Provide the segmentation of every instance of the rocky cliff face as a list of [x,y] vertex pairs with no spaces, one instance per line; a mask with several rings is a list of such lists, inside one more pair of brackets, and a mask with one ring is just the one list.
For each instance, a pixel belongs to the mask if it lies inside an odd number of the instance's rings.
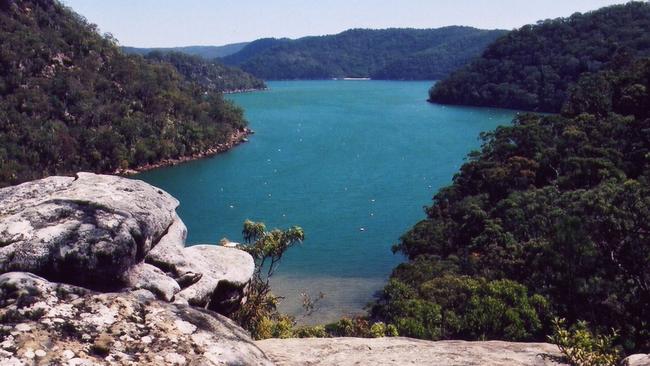
[[165,192],[143,182],[112,176],[79,173],[76,177],[52,177],[0,190],[0,274],[0,364],[88,364],[105,363],[128,364],[270,364],[241,328],[216,312],[227,314],[236,309],[244,299],[254,268],[253,257],[238,249],[207,245],[185,247],[186,227],[175,212],[178,201]]

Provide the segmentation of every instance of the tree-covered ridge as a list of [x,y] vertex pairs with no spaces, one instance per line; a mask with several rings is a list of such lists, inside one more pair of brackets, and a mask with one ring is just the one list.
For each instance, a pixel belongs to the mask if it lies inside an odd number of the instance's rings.
[[82,17],[53,0],[13,0],[0,2],[0,143],[0,187],[49,175],[70,173],[82,170],[97,172],[111,172],[118,168],[135,167],[165,159],[200,153],[226,141],[233,132],[245,126],[242,111],[216,93],[204,93],[204,88],[188,82],[170,65],[149,63],[139,56],[127,56],[120,51],[111,37],[98,35],[96,26],[89,24]]
[[534,25],[528,25],[509,33],[489,46],[482,56],[435,85],[429,93],[431,101],[440,103],[511,108],[534,111],[559,112],[570,86],[585,72],[594,72],[605,68],[622,53],[626,57],[641,57],[650,55],[650,5],[646,2],[631,2],[624,5],[612,6],[584,14],[577,13],[567,18],[541,21]]
[[151,62],[166,62],[172,65],[185,77],[190,81],[198,84],[210,91],[226,92],[262,89],[266,89],[266,84],[261,80],[237,68],[225,66],[216,60],[207,60],[201,57],[177,52],[166,52],[154,51],[149,53],[144,57]]
[[385,29],[381,30],[353,29],[335,35],[306,37],[295,40],[283,39],[263,39],[250,43],[240,51],[223,59],[226,64],[237,65],[247,72],[264,79],[318,79],[352,77],[368,77],[380,79],[409,79],[432,80],[447,76],[451,72],[464,65],[482,52],[487,45],[506,32],[499,30],[481,30],[469,27],[454,26],[435,29]]
[[375,316],[397,325],[400,334],[429,338],[543,340],[549,333],[551,316],[560,316],[573,323],[583,319],[598,331],[619,330],[618,344],[629,350],[650,352],[650,137],[650,59],[643,59],[630,64],[621,64],[613,69],[585,75],[571,91],[562,115],[544,116],[528,114],[518,116],[512,125],[484,134],[482,151],[472,153],[450,186],[439,191],[432,206],[426,209],[427,217],[404,235],[394,249],[406,255],[410,261],[397,267],[374,310]]
[[229,56],[230,55],[238,52],[246,46],[250,42],[243,42],[239,43],[235,43],[218,46],[193,46],[171,47],[162,47],[146,48],[123,46],[121,48],[125,53],[145,56],[154,51],[165,53],[172,52],[178,52],[190,55],[197,56],[207,59],[212,59]]

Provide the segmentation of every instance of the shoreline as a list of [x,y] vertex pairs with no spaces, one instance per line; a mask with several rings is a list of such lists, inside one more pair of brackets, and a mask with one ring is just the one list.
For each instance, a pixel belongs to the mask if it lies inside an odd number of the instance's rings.
[[263,87],[265,88],[255,88],[243,89],[239,89],[224,91],[220,92],[223,94],[235,94],[246,93],[262,91],[266,91],[270,88],[266,87]]
[[247,137],[255,133],[252,129],[245,127],[236,131],[230,136],[226,142],[217,145],[202,152],[171,159],[164,159],[158,162],[131,168],[114,170],[113,174],[121,176],[131,176],[143,172],[164,167],[173,166],[187,162],[197,160],[214,156],[218,154],[226,152],[238,145],[249,141]]

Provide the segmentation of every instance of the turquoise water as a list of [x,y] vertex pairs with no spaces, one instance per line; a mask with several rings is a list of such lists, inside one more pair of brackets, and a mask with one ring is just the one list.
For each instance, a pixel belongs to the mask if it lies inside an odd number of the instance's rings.
[[425,101],[431,82],[347,81],[289,81],[271,83],[268,91],[229,96],[245,109],[250,125],[256,132],[247,143],[215,157],[143,173],[136,177],[165,189],[181,201],[179,213],[189,229],[188,244],[215,243],[224,237],[240,242],[242,222],[246,219],[264,221],[269,228],[300,225],[307,235],[304,244],[291,250],[284,259],[273,283],[275,292],[286,297],[281,309],[300,315],[299,296],[301,291],[326,293],[319,311],[304,322],[325,321],[360,311],[402,258],[392,254],[390,248],[408,228],[424,217],[423,206],[430,204],[431,198],[440,187],[449,184],[468,152],[480,146],[479,133],[510,122],[514,115],[514,111],[433,105]]

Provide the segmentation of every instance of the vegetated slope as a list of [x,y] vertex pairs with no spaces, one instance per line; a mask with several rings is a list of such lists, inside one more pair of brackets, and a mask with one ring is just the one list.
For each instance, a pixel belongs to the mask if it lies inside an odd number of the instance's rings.
[[387,79],[410,79],[433,80],[447,75],[481,53],[486,46],[506,32],[499,30],[481,30],[469,27],[454,26],[435,29],[386,29],[382,30],[354,29],[334,35],[301,38],[296,40],[280,39],[263,39],[251,43],[238,52],[223,59],[226,64],[236,65],[256,76],[265,79],[317,79],[341,77],[367,77]]
[[291,39],[285,38],[278,39],[274,38],[263,38],[251,42],[238,52],[222,58],[225,64],[232,65],[240,65],[253,58],[274,47],[281,46],[293,42]]
[[629,351],[650,351],[650,219],[650,59],[641,59],[630,64],[622,63],[612,69],[584,75],[570,92],[561,115],[543,116],[528,114],[519,116],[512,125],[485,134],[482,150],[472,153],[450,186],[440,190],[426,211],[427,217],[404,235],[394,249],[410,259],[395,269],[374,310],[375,316],[397,325],[400,335],[434,339],[445,338],[521,340],[545,340],[552,315],[562,317],[573,323],[582,319],[599,332],[619,331],[617,342]]
[[246,46],[250,42],[242,42],[240,43],[236,43],[219,46],[194,46],[172,47],[142,48],[125,46],[121,47],[124,52],[130,54],[137,54],[144,56],[152,52],[157,51],[165,53],[170,52],[178,52],[190,55],[197,56],[207,59],[211,59],[225,57],[238,52]]
[[205,93],[204,88],[188,82],[170,65],[149,63],[139,56],[124,55],[112,39],[98,35],[96,26],[89,24],[80,16],[54,0],[17,0],[0,2],[0,140],[0,187],[49,175],[70,173],[78,171],[111,172],[118,168],[127,168],[171,158],[202,152],[228,140],[234,131],[245,126],[242,111],[216,93]]
[[153,51],[145,56],[146,59],[153,62],[166,62],[171,64],[185,77],[190,81],[197,83],[210,91],[227,92],[258,89],[262,89],[266,88],[266,84],[261,80],[237,68],[225,66],[216,60],[207,60],[198,56],[193,56],[177,52],[167,52]]
[[488,47],[480,58],[454,73],[448,78],[436,84],[430,91],[430,101],[441,103],[499,107],[548,112],[558,112],[567,94],[568,89],[585,72],[595,72],[605,67],[621,53],[629,57],[640,57],[650,55],[650,5],[646,2],[631,2],[624,5],[612,6],[584,14],[577,13],[567,18],[542,21],[534,25],[527,25],[502,37]]

